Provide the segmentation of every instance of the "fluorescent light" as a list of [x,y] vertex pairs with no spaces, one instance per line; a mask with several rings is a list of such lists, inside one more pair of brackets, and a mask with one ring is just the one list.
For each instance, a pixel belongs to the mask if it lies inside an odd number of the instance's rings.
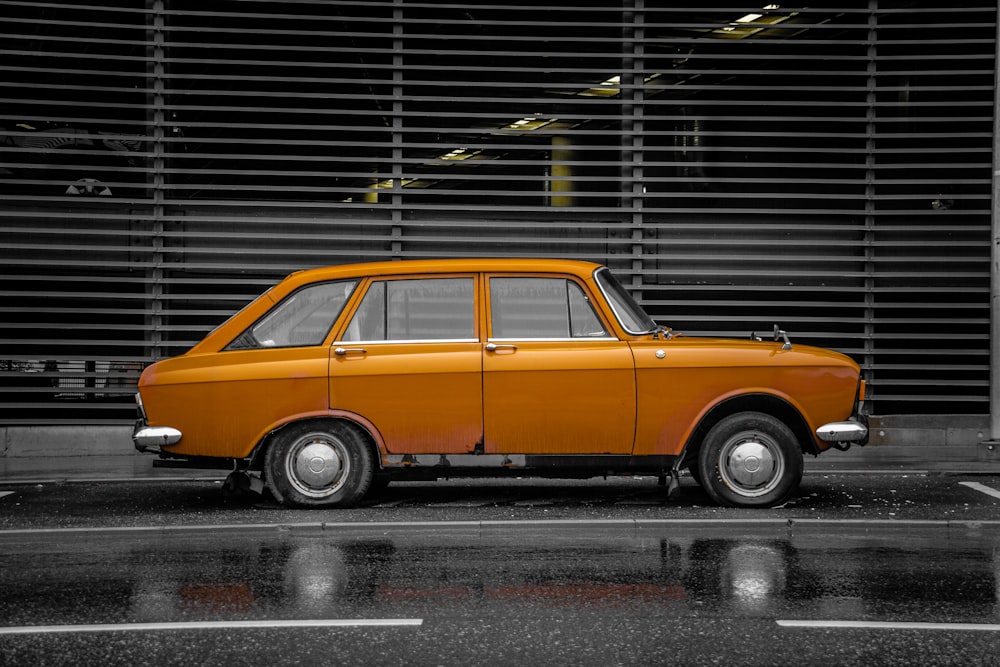
[[507,130],[530,131],[540,129],[558,120],[557,118],[548,118],[548,119],[532,116],[534,117],[525,117],[510,123],[499,129]]
[[437,157],[437,159],[449,161],[457,161],[466,160],[482,153],[482,149],[477,149],[471,150],[462,146]]
[[797,15],[797,11],[783,14],[779,13],[770,13],[780,9],[778,4],[768,4],[762,10],[768,14],[760,13],[750,13],[736,19],[727,25],[713,30],[712,33],[730,39],[743,39],[775,27]]

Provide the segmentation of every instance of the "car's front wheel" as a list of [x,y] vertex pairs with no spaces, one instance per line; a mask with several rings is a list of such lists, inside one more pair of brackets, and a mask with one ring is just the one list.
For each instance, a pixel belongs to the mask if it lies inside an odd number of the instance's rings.
[[712,427],[702,444],[698,464],[700,480],[704,489],[716,503],[726,506],[769,507],[785,502],[796,490],[801,480],[803,469],[802,451],[794,435],[787,425],[768,414],[756,412],[745,412],[729,416]]
[[349,507],[358,501],[367,491],[373,476],[373,456],[363,434],[355,426],[342,422],[308,422],[289,426],[279,433],[267,451],[265,461],[267,485],[276,499],[284,505],[304,507]]

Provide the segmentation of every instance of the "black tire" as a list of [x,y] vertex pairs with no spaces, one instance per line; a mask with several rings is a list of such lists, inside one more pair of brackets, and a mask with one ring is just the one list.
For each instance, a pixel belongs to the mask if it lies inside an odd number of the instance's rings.
[[796,492],[803,473],[803,453],[791,429],[781,421],[767,414],[756,412],[745,412],[732,415],[722,420],[710,430],[701,446],[698,464],[701,484],[710,497],[721,506],[768,507],[782,504]]
[[686,468],[691,477],[700,485],[702,485],[702,480],[700,471],[697,463],[696,463]]
[[350,507],[364,496],[372,480],[374,466],[372,453],[365,436],[359,428],[344,422],[329,421],[325,422],[306,422],[291,425],[279,432],[267,451],[265,459],[266,484],[277,501],[285,506],[306,507]]

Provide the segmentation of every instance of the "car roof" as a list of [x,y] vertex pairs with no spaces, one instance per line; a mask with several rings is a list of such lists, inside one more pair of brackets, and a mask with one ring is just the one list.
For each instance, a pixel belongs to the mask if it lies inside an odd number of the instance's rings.
[[602,265],[587,261],[556,259],[508,258],[462,258],[458,259],[440,259],[385,261],[349,264],[302,270],[290,275],[284,280],[299,285],[313,282],[354,277],[391,276],[410,274],[492,272],[553,272],[569,274],[588,279]]

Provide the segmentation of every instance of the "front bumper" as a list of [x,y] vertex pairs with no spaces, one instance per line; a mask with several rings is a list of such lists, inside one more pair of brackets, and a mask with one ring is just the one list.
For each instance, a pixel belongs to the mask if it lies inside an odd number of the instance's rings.
[[817,428],[816,433],[820,440],[845,447],[855,444],[863,445],[867,443],[869,431],[867,424],[858,419],[850,419],[850,420],[827,423]]
[[162,447],[173,445],[180,441],[182,434],[179,430],[171,427],[164,426],[150,427],[142,421],[138,421],[135,425],[132,436],[135,447],[141,453],[162,453]]

